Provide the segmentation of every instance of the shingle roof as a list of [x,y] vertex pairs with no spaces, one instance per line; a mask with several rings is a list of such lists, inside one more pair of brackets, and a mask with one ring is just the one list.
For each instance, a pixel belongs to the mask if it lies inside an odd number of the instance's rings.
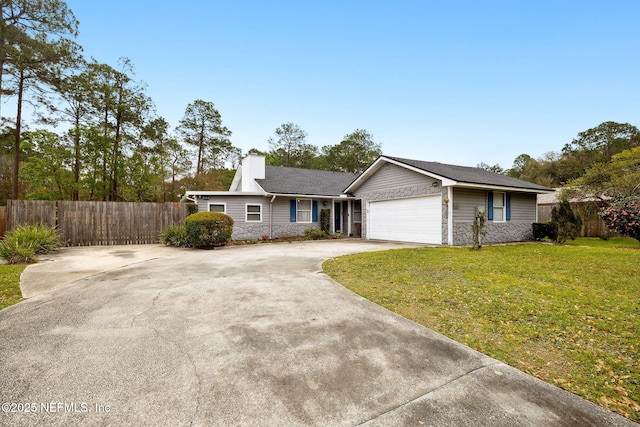
[[504,175],[499,174],[478,168],[423,161],[394,157],[386,155],[382,157],[420,169],[424,171],[462,183],[479,184],[506,187],[535,190],[543,190],[554,191],[549,188]]
[[256,182],[266,191],[270,193],[283,194],[309,195],[332,196],[338,197],[343,194],[344,189],[354,180],[360,175],[353,173],[339,172],[272,166],[266,166],[265,171],[265,179],[256,179]]

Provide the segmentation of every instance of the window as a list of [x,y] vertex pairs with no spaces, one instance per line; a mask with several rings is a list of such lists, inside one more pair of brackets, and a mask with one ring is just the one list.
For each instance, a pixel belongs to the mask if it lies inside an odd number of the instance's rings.
[[296,214],[296,221],[304,223],[310,223],[312,219],[312,201],[308,199],[298,199],[296,206],[297,213]]
[[354,222],[361,222],[362,220],[362,216],[361,201],[357,199],[354,203],[353,207],[354,211],[353,218]]
[[505,220],[506,207],[505,198],[505,193],[497,192],[493,192],[493,222],[504,222]]
[[213,212],[226,213],[226,204],[224,203],[209,203],[208,208],[209,206],[209,212]]
[[246,207],[246,221],[249,222],[261,222],[262,220],[262,205],[260,204],[247,204]]

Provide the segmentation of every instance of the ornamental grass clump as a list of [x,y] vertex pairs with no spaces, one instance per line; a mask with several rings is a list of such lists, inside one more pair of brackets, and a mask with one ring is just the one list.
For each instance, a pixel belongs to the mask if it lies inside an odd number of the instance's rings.
[[185,221],[185,226],[188,240],[192,247],[196,248],[209,249],[224,245],[230,241],[232,236],[234,220],[228,215],[216,212],[200,212],[188,216]]
[[57,250],[61,245],[60,235],[57,229],[39,224],[22,226],[11,230],[0,243],[0,256],[8,261],[9,264],[16,264],[37,262],[37,256]]

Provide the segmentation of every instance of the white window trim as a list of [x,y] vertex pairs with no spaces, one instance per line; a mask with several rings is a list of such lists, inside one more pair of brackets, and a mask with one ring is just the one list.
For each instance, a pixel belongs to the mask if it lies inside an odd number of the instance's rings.
[[226,214],[227,212],[227,204],[224,202],[209,202],[207,206],[207,211],[210,212],[211,212],[210,207],[213,205],[222,205],[224,209],[224,210],[222,213]]
[[[313,221],[313,203],[312,199],[296,199],[296,222],[299,223],[312,223]],[[298,202],[302,202],[300,201],[309,201],[310,209],[308,210],[309,214],[309,221],[303,221],[299,220],[299,215]],[[305,210],[303,210],[303,212],[308,212]]]
[[[496,223],[505,223],[506,221],[506,193],[504,192],[495,192],[494,190],[493,195],[493,222]],[[502,215],[501,219],[496,219],[496,200],[498,195],[501,195],[502,199]]]
[[[245,206],[245,222],[250,222],[255,223],[262,222],[263,214],[263,208],[262,204],[258,203],[246,203]],[[260,208],[260,212],[249,212],[248,209],[249,206],[259,206]],[[250,220],[249,217],[250,213],[252,215],[259,215],[261,219],[257,220]]]

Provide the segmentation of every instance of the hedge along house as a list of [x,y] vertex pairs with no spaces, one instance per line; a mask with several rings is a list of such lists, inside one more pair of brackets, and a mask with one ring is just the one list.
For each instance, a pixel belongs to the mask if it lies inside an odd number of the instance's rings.
[[212,211],[225,213],[234,219],[233,239],[238,240],[287,237],[304,235],[304,231],[309,227],[320,228],[320,210],[327,209],[330,215],[330,231],[360,238],[361,211],[360,202],[343,191],[359,174],[294,168],[266,166],[264,156],[249,154],[238,168],[228,191],[187,191],[182,199],[197,203],[199,211]]
[[363,238],[445,245],[463,245],[472,243],[471,225],[478,210],[485,211],[487,219],[485,243],[521,241],[532,239],[532,223],[537,221],[537,194],[553,191],[548,188],[477,168],[406,159],[382,155],[361,174],[266,166],[264,156],[248,155],[242,162],[228,191],[187,191],[183,198],[197,203],[200,211],[219,211],[229,215],[235,220],[233,239],[259,239],[265,236],[273,238],[303,235],[305,229],[312,227],[319,228],[320,209],[328,209],[331,220],[330,231]]
[[487,234],[482,241],[486,243],[522,241],[532,239],[532,224],[537,221],[537,194],[554,191],[545,187],[477,168],[421,161],[382,155],[344,190],[361,201],[364,211],[362,229],[365,238],[437,244],[464,245],[472,243],[472,224],[478,210],[485,212]]

